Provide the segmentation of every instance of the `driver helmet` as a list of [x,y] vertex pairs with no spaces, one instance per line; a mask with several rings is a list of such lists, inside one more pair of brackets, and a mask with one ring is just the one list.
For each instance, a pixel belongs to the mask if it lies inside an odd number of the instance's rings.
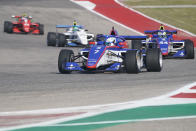
[[21,15],[23,16],[21,17],[27,17],[27,14],[25,13]]
[[160,30],[165,30],[164,27],[164,25],[162,23],[159,29]]
[[77,23],[74,19],[73,26],[73,31],[77,31],[78,30]]
[[114,46],[116,42],[116,38],[115,37],[111,37],[107,39],[105,43],[106,46]]

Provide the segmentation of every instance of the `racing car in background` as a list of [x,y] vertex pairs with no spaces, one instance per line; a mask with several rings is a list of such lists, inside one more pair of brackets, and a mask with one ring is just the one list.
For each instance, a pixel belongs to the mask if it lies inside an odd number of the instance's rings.
[[[83,26],[74,24],[75,25],[56,25],[56,32],[49,32],[47,36],[47,45],[50,46],[64,47],[65,46],[86,46],[88,45],[90,41],[94,41],[94,34],[90,34],[86,32],[89,30],[84,29]],[[58,28],[62,28],[66,30],[62,33],[58,33],[57,30]]]
[[5,21],[4,24],[4,32],[11,33],[23,33],[28,34],[26,33],[38,34],[43,35],[44,33],[44,25],[39,23],[36,23],[32,22],[32,16],[14,16],[13,14],[12,18],[16,18],[16,21],[13,22],[9,21]]
[[58,61],[58,66],[59,72],[64,74],[69,73],[73,71],[88,71],[119,72],[121,71],[129,73],[137,73],[141,72],[142,68],[146,68],[148,70],[146,71],[151,71],[160,72],[162,68],[162,56],[159,48],[147,49],[145,52],[141,50],[133,49],[128,49],[127,46],[128,44],[126,40],[142,40],[146,39],[146,36],[127,36],[107,35],[98,35],[98,36],[96,44],[95,44],[88,48],[81,49],[78,54],[79,55],[74,55],[74,53],[72,50],[62,49],[59,54]]
[[150,34],[151,36],[149,39],[145,40],[142,41],[143,44],[142,44],[139,42],[137,42],[131,46],[135,49],[142,48],[160,48],[161,51],[164,58],[181,58],[190,59],[194,59],[194,45],[193,41],[189,40],[190,39],[180,40],[174,40],[173,36],[175,35],[173,34],[177,34],[177,30],[164,30],[164,27],[162,26],[161,25],[160,30],[155,30],[145,31],[145,34]]

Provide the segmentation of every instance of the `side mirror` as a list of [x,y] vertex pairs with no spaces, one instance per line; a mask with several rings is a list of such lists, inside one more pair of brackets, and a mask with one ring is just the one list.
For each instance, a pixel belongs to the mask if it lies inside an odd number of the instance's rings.
[[12,15],[11,18],[15,18],[15,15]]
[[29,16],[29,19],[32,19],[32,16]]
[[86,28],[85,31],[88,31]]
[[147,35],[147,38],[152,38],[152,34],[148,34],[150,35]]
[[95,45],[97,43],[95,41],[91,41],[90,40],[89,45]]
[[173,34],[173,39],[176,39],[176,34]]

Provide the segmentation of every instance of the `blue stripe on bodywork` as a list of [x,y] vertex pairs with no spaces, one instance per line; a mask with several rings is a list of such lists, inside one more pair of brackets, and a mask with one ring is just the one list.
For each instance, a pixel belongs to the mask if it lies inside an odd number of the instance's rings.
[[98,63],[99,60],[102,56],[105,50],[106,46],[93,46],[90,50],[88,60],[87,66],[93,66],[97,63]]

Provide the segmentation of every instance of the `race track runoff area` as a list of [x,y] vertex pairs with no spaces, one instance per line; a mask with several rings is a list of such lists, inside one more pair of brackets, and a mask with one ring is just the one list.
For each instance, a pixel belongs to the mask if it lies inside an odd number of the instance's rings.
[[[123,103],[118,103],[102,105],[98,105],[81,107],[70,108],[58,109],[27,111],[21,112],[0,113],[0,118],[4,118],[1,122],[0,129],[3,130],[29,131],[41,131],[45,130],[50,131],[63,131],[67,130],[72,131],[82,131],[91,130],[122,124],[133,122],[150,121],[164,120],[181,119],[192,118],[196,118],[196,83],[192,83],[173,92],[160,96],[152,98],[142,100],[125,102]],[[24,124],[24,122],[20,123],[20,121],[24,121],[28,122]]]

